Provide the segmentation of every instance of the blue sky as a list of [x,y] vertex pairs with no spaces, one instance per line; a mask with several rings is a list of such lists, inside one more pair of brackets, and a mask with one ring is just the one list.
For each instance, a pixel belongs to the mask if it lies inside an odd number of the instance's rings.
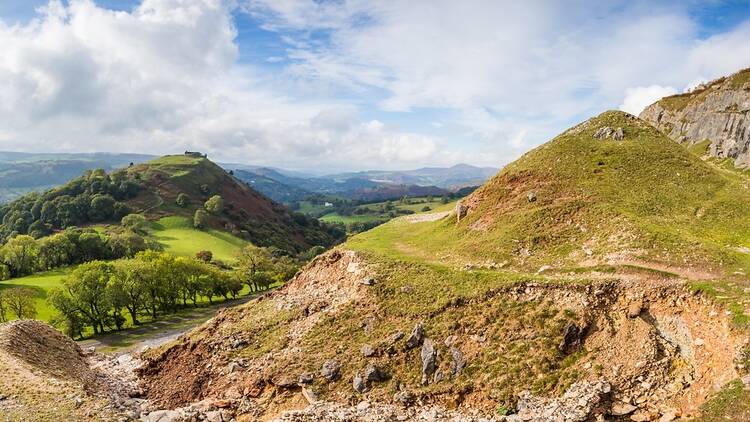
[[460,162],[493,166],[503,165],[576,123],[610,108],[636,113],[661,96],[681,92],[697,84],[750,66],[750,1],[546,1],[506,2],[476,0],[467,2],[444,1],[152,0],[5,0],[0,3],[0,83],[9,88],[0,94],[0,149],[35,151],[109,151],[165,153],[198,148],[221,160],[321,171],[452,165]]

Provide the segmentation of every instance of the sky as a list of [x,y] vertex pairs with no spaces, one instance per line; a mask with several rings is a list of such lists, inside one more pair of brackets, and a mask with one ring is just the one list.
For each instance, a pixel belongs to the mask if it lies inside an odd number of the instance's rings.
[[199,150],[219,161],[328,173],[334,171],[448,166],[460,163],[500,167],[577,123],[611,108],[636,113],[662,96],[683,92],[698,84],[750,66],[750,1],[631,1],[573,0],[568,1],[434,0],[384,1],[363,0],[0,0],[0,150],[39,152],[126,152],[160,154]]

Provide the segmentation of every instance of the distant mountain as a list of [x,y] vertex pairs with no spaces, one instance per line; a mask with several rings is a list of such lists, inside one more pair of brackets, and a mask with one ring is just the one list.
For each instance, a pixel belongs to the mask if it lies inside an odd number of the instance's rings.
[[139,154],[120,154],[100,153],[82,154],[42,154],[15,152],[0,152],[0,203],[10,201],[32,191],[40,191],[64,184],[88,170],[100,168],[107,171],[126,166],[130,163],[139,163],[154,158],[154,156]]
[[355,200],[378,201],[408,196],[440,196],[465,187],[480,185],[497,172],[497,168],[476,167],[464,164],[460,164],[448,168],[430,167],[407,171],[370,171],[343,173],[319,177],[294,175],[283,170],[273,168],[244,166],[244,169],[235,169],[235,175],[274,200],[285,203],[298,201],[312,194],[328,194]]
[[336,180],[352,178],[363,178],[376,182],[396,184],[408,184],[426,186],[435,186],[447,189],[455,189],[463,187],[480,185],[497,173],[498,168],[488,167],[478,167],[465,164],[458,164],[448,168],[434,167],[429,167],[405,171],[380,171],[376,170],[359,172],[337,174],[325,177]]

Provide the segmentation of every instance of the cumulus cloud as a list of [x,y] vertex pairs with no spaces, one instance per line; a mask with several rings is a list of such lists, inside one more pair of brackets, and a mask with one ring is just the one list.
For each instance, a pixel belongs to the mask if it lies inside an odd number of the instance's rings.
[[[33,20],[20,24],[0,23],[0,140],[0,148],[37,151],[76,150],[144,151],[162,153],[198,148],[221,160],[300,168],[401,168],[427,164],[447,165],[462,161],[486,165],[500,165],[581,120],[611,107],[636,112],[648,102],[700,78],[713,78],[750,64],[750,22],[706,38],[683,2],[667,3],[579,0],[572,4],[539,0],[525,2],[385,1],[346,0],[331,2],[292,0],[142,0],[130,11],[111,11],[90,0],[51,1]],[[285,44],[257,62],[241,60],[235,23],[238,10]]]
[[645,107],[664,97],[677,94],[677,90],[672,87],[667,87],[656,85],[653,85],[644,87],[628,88],[625,93],[625,97],[622,104],[619,107],[619,109],[638,116]]

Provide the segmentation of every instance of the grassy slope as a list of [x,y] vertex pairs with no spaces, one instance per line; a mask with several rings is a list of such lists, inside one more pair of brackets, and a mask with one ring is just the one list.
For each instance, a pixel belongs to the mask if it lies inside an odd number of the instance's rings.
[[72,268],[65,268],[41,273],[19,278],[0,282],[0,290],[9,288],[22,286],[30,288],[34,290],[36,294],[36,299],[37,319],[50,322],[55,315],[55,311],[46,301],[47,294],[52,288],[60,285],[62,281],[72,270]]
[[[387,221],[392,218],[386,213],[381,213],[378,211],[379,207],[384,206],[387,202],[377,202],[379,203],[365,204],[357,208],[368,208],[372,211],[366,214],[346,216],[342,216],[337,213],[326,214],[320,218],[320,220],[333,223],[338,222],[346,224],[357,222]],[[426,206],[430,207],[432,211],[445,205],[439,199],[431,201],[427,201],[427,197],[412,198],[412,201],[420,201],[409,204],[402,204],[398,201],[391,201],[395,208],[399,210],[409,210],[417,213],[421,212],[422,208]]]
[[[592,248],[593,258],[603,260],[610,254],[626,251],[630,257],[679,265],[705,265],[734,271],[750,267],[750,255],[732,249],[750,245],[750,192],[741,176],[718,170],[662,135],[653,127],[619,112],[607,112],[574,131],[566,132],[508,166],[484,186],[464,201],[472,207],[468,216],[457,226],[453,220],[446,220],[400,235],[399,242],[418,248],[422,253],[458,264],[487,261],[504,262],[530,270],[545,265],[571,266],[583,260],[583,245]],[[600,126],[623,127],[627,136],[625,141],[597,140],[591,136]],[[535,192],[537,201],[529,203],[527,199],[528,192]]]
[[162,218],[152,225],[152,235],[164,246],[165,250],[177,255],[190,256],[195,256],[196,252],[207,249],[213,253],[214,258],[227,262],[234,261],[237,251],[249,243],[228,233],[216,230],[198,230],[193,227],[191,221],[185,217],[173,216]]

